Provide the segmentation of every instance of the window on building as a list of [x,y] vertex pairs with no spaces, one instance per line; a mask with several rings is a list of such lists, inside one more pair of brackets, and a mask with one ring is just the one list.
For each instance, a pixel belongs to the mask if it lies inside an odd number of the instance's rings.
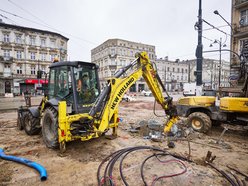
[[4,58],[8,58],[9,60],[10,56],[10,50],[3,50],[4,54]]
[[21,35],[16,35],[16,43],[18,44],[22,44]]
[[240,40],[240,52],[241,52],[245,44],[246,45],[248,43],[248,39],[243,39],[245,40]]
[[42,64],[41,69],[43,72],[46,72],[46,67],[47,66],[43,65]]
[[17,69],[17,74],[22,74],[22,67],[23,66],[19,65],[15,68]]
[[36,36],[30,36],[30,45],[35,45],[36,44],[35,37]]
[[187,69],[185,69],[185,73],[187,73]]
[[111,49],[111,55],[115,55],[115,49]]
[[248,25],[248,9],[241,11],[241,17],[240,17],[242,21],[241,20],[241,25],[244,26]]
[[51,61],[55,61],[54,60],[56,56],[55,54],[51,54],[50,57]]
[[10,42],[10,38],[9,34],[6,33],[3,35],[4,37],[3,41],[6,42]]
[[35,75],[36,73],[35,66],[31,66],[31,75]]
[[179,76],[177,76],[177,80],[179,80]]
[[177,69],[179,73],[180,71],[179,67],[178,69]]
[[170,67],[167,67],[167,71],[169,72],[170,71]]
[[18,59],[22,59],[22,51],[16,51],[16,58]]
[[182,67],[181,71],[182,69],[182,73],[184,73],[184,69]]
[[35,60],[35,53],[33,52],[30,53],[30,58],[31,60]]
[[41,47],[45,47],[46,46],[46,42],[45,38],[41,38]]
[[116,63],[115,59],[111,59],[111,65],[116,65]]
[[172,70],[174,73],[175,69],[174,66]]
[[64,46],[65,42],[61,41],[60,43],[60,47],[63,48],[64,48]]
[[55,48],[55,41],[56,40],[52,39],[50,41],[50,46],[51,48]]
[[130,56],[133,57],[133,51],[131,50],[130,52]]
[[40,56],[40,60],[42,61],[46,61],[46,54],[45,53],[41,53]]
[[114,70],[111,70],[111,76],[114,76],[115,72]]
[[181,76],[181,80],[183,80],[183,76]]
[[9,64],[5,64],[4,67],[6,69],[10,69],[11,68]]
[[5,64],[4,67],[3,75],[6,77],[11,76],[11,65],[9,64]]

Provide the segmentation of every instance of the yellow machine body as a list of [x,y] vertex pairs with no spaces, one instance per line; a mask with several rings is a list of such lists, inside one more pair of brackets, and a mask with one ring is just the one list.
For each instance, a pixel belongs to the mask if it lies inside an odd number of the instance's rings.
[[224,97],[220,99],[220,109],[225,111],[236,112],[248,112],[248,98],[236,97]]
[[185,97],[181,98],[178,100],[178,104],[183,105],[198,106],[202,106],[206,107],[215,105],[215,100],[217,99],[213,96],[188,96],[190,97]]

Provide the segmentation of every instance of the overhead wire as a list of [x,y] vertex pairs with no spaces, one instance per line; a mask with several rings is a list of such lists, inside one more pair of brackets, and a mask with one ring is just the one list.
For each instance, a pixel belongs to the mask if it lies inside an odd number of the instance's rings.
[[231,35],[216,27],[210,23],[203,19],[201,20],[210,26],[214,29],[215,29],[227,35],[231,36]]
[[15,6],[19,8],[30,15],[37,19],[49,28],[54,30],[58,32],[60,32],[75,38],[82,40],[91,44],[95,44],[93,45],[97,44],[93,42],[79,37],[77,36],[72,35],[69,33],[64,32],[55,28],[52,26],[48,24],[44,21],[35,15],[33,14],[29,11],[25,9],[16,3],[15,3],[10,0],[7,0]]
[[2,14],[0,14],[1,17],[12,22],[12,23],[17,24],[16,22],[6,16],[5,16]]
[[[50,26],[46,24],[40,23],[24,17],[20,16],[16,14],[14,14],[10,12],[6,11],[2,9],[0,9],[0,11],[4,12],[5,13],[20,19],[36,24],[40,26],[42,26],[48,28],[52,30],[54,30],[60,33],[65,34],[66,37],[71,36],[70,41],[74,42],[77,45],[83,48],[87,49],[91,48],[89,49],[93,48],[88,46],[82,45],[82,43],[78,41],[80,40],[84,41],[84,42],[92,45],[96,45],[97,44],[90,41],[84,39],[73,35],[59,30]],[[12,20],[15,24],[16,25],[21,25],[17,23]],[[9,19],[10,21],[10,18]]]
[[[201,29],[203,30],[201,31],[206,31],[216,29],[212,27],[212,28]],[[216,28],[228,27],[230,25],[223,25],[221,26],[216,26]]]
[[202,39],[203,38],[212,42],[214,42],[214,40],[208,38],[202,35]]

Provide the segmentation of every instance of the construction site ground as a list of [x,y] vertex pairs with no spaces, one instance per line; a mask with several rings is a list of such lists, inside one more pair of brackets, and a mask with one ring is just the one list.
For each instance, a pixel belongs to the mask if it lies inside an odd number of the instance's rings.
[[[33,169],[17,163],[0,159],[0,185],[86,185],[93,186],[97,185],[97,169],[103,159],[112,153],[123,148],[142,145],[158,147],[172,153],[176,153],[182,156],[188,157],[189,151],[188,141],[184,139],[175,141],[175,148],[168,149],[167,140],[156,142],[141,136],[139,132],[135,133],[130,132],[130,128],[136,128],[141,120],[145,120],[154,119],[164,123],[164,117],[156,117],[153,112],[154,102],[154,98],[139,96],[135,101],[129,102],[121,102],[119,110],[119,115],[121,119],[118,130],[118,139],[110,140],[103,136],[99,138],[88,141],[74,141],[67,144],[67,150],[63,155],[57,150],[48,149],[43,142],[42,135],[29,136],[23,131],[19,131],[16,126],[17,115],[16,111],[0,112],[0,148],[4,149],[6,154],[27,158],[40,164],[46,168],[48,175],[48,180],[41,182],[39,177],[39,173]],[[183,161],[187,168],[187,172],[181,175],[171,178],[165,178],[156,182],[156,185],[209,185],[230,185],[223,176],[215,170],[204,164],[204,159],[208,151],[217,156],[213,163],[214,165],[222,170],[228,171],[227,164],[238,169],[244,173],[248,174],[248,137],[247,132],[240,132],[228,130],[224,135],[220,143],[216,145],[216,141],[219,137],[223,129],[219,126],[213,126],[212,130],[208,135],[194,132],[189,133],[190,142],[191,162]],[[147,150],[132,153],[125,158],[123,172],[129,185],[144,185],[141,179],[140,172],[140,167],[143,160],[154,152]],[[144,168],[145,179],[150,186],[155,177],[170,174],[174,174],[182,171],[182,166],[174,162],[166,164],[160,163],[155,157],[147,162]],[[124,185],[121,181],[117,162],[114,168],[113,180],[116,185]],[[162,116],[165,114],[157,105],[156,108],[156,114]],[[244,176],[237,175],[240,180],[244,179]],[[171,159],[172,157],[168,156],[163,159]]]

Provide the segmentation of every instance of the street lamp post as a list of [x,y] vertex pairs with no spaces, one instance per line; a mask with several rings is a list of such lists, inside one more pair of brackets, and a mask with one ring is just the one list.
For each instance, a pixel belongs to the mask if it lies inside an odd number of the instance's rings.
[[[219,44],[219,71],[218,84],[218,88],[220,88],[221,82],[221,69],[222,63],[221,62],[222,58],[221,54],[222,50],[222,47],[226,47],[226,44],[222,43],[222,38],[219,39],[221,40],[216,40],[216,38],[213,44],[217,44],[215,43]],[[212,47],[212,44],[210,44],[210,47]]]
[[222,42],[222,38],[220,38],[219,47],[219,73],[218,86],[220,87],[218,87],[220,90],[221,82],[221,56],[222,58],[221,54]]
[[221,17],[222,21],[223,20],[230,26],[231,30],[233,30],[232,25],[219,13],[218,10],[215,10],[214,13],[215,14]]

